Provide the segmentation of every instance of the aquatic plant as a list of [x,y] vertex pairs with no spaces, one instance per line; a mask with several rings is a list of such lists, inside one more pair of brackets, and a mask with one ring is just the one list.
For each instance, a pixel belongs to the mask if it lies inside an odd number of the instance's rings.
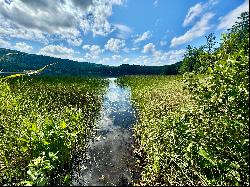
[[103,79],[95,78],[76,78],[35,77],[17,77],[0,81],[0,168],[0,184],[3,185],[55,185],[70,184],[71,170],[73,160],[75,156],[85,150],[85,145],[89,137],[102,102],[102,97],[107,84]]

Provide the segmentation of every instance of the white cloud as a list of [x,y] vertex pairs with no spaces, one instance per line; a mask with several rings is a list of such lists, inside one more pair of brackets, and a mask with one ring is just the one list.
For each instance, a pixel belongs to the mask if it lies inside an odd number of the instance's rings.
[[164,46],[168,43],[166,41],[162,40],[161,39],[160,44],[162,46]]
[[156,51],[155,49],[155,45],[153,43],[149,43],[145,45],[142,52],[145,53],[150,53],[151,52],[152,53]]
[[125,53],[129,53],[130,51],[131,50],[127,47],[124,47],[123,50]]
[[171,50],[162,54],[161,56],[160,54],[160,64],[166,64],[167,61],[167,64],[172,64],[177,62],[181,60],[182,60],[186,50],[185,49],[182,49],[178,50]]
[[26,28],[17,28],[14,26],[5,21],[2,20],[0,15],[0,35],[6,38],[10,37],[15,38],[19,38],[29,40],[35,40],[46,44],[48,43],[48,39],[46,34],[41,32],[41,31],[29,29],[29,30],[24,29]]
[[82,32],[86,33],[91,32],[95,35],[106,35],[113,30],[108,20],[108,19],[112,14],[112,9],[114,5],[122,5],[125,0],[104,0],[100,1],[96,0],[55,0],[52,4],[50,0],[11,0],[13,1],[0,0],[0,34],[7,37],[22,38],[32,40],[40,41],[44,43],[51,41],[61,39],[65,39],[70,44],[77,46],[81,45]]
[[210,0],[206,3],[202,4],[203,3],[198,3],[191,7],[190,7],[186,16],[183,23],[183,26],[187,26],[188,25],[195,20],[195,18],[201,15],[202,13],[203,12],[209,8],[210,8],[217,3],[217,0]]
[[129,37],[133,31],[131,28],[125,25],[121,24],[116,24],[114,25],[115,27],[118,31],[117,37],[122,39],[126,39],[129,38]]
[[203,7],[201,3],[197,3],[197,4],[193,6],[189,9],[188,14],[187,14],[183,23],[183,26],[186,26],[193,21],[196,16],[200,15],[203,10]]
[[148,31],[144,32],[141,36],[140,34],[134,41],[134,43],[138,43],[142,41],[144,41],[152,37],[152,33],[151,35],[150,31]]
[[24,42],[20,42],[16,43],[16,45],[14,47],[16,50],[24,52],[28,52],[27,53],[32,51],[33,49],[33,47],[29,45]]
[[90,47],[90,45],[84,45],[81,47],[85,50],[89,49]]
[[204,35],[211,27],[211,25],[209,25],[209,21],[213,18],[214,14],[210,12],[205,14],[204,14],[200,20],[189,30],[183,35],[178,37],[174,37],[171,41],[171,45],[169,46],[173,47],[192,41],[193,39]]
[[163,65],[172,64],[177,62],[183,59],[183,56],[186,50],[185,49],[175,50],[165,51],[157,50],[154,44],[153,43],[149,43],[145,45],[142,51],[142,53],[146,53],[149,55],[138,56],[140,57],[135,58],[132,62],[136,64],[147,65],[158,65],[156,66]]
[[58,58],[71,59],[73,58],[73,54],[75,53],[73,49],[58,45],[50,45],[46,46],[44,48],[40,49],[39,54],[47,56],[56,57]]
[[11,43],[7,41],[0,38],[0,48],[11,48]]
[[160,0],[155,0],[153,4],[156,8],[158,5],[158,1]]
[[228,14],[223,17],[220,18],[220,22],[218,26],[218,29],[228,29],[232,27],[235,23],[237,21],[237,17],[239,17],[242,12],[249,11],[249,0],[245,0],[245,2],[233,10],[228,13]]
[[155,50],[154,49],[150,56],[146,55],[139,56],[134,59],[133,59],[129,61],[133,64],[144,65],[153,65],[157,66],[168,65],[175,63],[182,60],[185,52],[187,50],[183,49],[179,49],[181,50],[171,50],[166,52]]
[[105,50],[101,49],[102,48],[98,45],[84,45],[82,48],[88,52],[85,54],[85,58],[89,60],[98,59],[103,52]]
[[82,39],[80,38],[70,38],[68,39],[67,40],[67,41],[70,45],[75,46],[80,46],[82,43]]
[[123,58],[119,55],[113,55],[112,58],[114,61],[117,61],[122,59]]
[[110,51],[113,52],[118,52],[123,48],[124,48],[126,44],[125,45],[125,40],[118,39],[114,38],[110,38],[105,46],[105,49]]
[[112,60],[112,59],[108,57],[103,57],[105,58],[102,58],[98,61],[96,63],[109,65]]
[[139,47],[135,47],[131,48],[132,51],[136,51],[140,49]]
[[12,44],[8,41],[4,40],[0,38],[0,47],[4,48],[13,49],[23,52],[27,52],[27,53],[32,51],[33,49],[33,47],[29,45],[24,42],[19,42],[14,45],[16,46],[10,45]]
[[116,54],[112,55],[114,56],[101,58],[95,63],[107,64],[110,65],[110,64],[114,65],[127,64],[148,65],[160,66],[165,65],[169,65],[178,62],[182,60],[185,52],[187,50],[183,49],[177,50],[164,51],[156,50],[154,45],[151,44],[147,46],[151,46],[150,49],[147,54],[140,55],[134,58],[130,57],[123,56]]
[[131,64],[142,65],[153,65],[152,62],[153,64],[152,58],[149,57],[145,55],[141,55],[143,56],[139,56],[132,60],[131,59]]
[[124,58],[123,61],[123,63],[127,63],[131,60],[128,58]]
[[86,62],[84,58],[80,57],[79,58],[77,57],[73,57],[69,59],[75,61],[80,62]]

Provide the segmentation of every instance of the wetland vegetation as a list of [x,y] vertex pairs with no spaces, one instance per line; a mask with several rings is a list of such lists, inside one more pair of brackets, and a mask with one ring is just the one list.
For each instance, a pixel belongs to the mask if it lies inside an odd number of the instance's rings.
[[62,78],[36,77],[32,78],[28,77],[4,80],[0,82],[0,125],[1,131],[0,148],[0,184],[25,185],[25,184],[38,185],[45,185],[52,184],[56,185],[69,184],[70,175],[73,159],[85,149],[85,145],[87,140],[90,136],[94,123],[98,116],[102,100],[107,84],[106,80],[95,78],[75,78],[69,77]]
[[132,91],[132,100],[139,114],[139,121],[134,127],[134,134],[136,142],[136,152],[138,156],[138,166],[142,169],[140,185],[249,185],[249,33],[248,29],[249,23],[249,12],[244,12],[241,16],[236,24],[230,29],[228,34],[223,35],[222,41],[219,48],[214,48],[214,36],[212,34],[207,37],[207,44],[196,48],[188,46],[184,59],[180,68],[180,72],[183,76],[130,76],[120,77],[119,82],[123,85],[130,86]]
[[[188,46],[183,61],[173,66],[174,70],[164,70],[170,75],[119,76],[116,81],[95,77],[20,76],[20,74],[0,78],[0,185],[49,185],[106,184],[161,185],[249,185],[249,29],[249,12],[244,12],[236,24],[223,36],[219,47],[215,47],[215,37],[212,33],[206,37],[207,43],[199,47]],[[140,171],[139,179],[132,181],[131,173],[124,162],[116,161],[129,157],[126,151],[131,151],[132,133],[134,142],[134,154],[136,170]],[[84,159],[79,162],[80,173],[75,173],[74,162],[80,159]],[[84,154],[93,155],[89,162],[85,160]],[[99,171],[102,159],[105,165],[103,170]],[[122,151],[123,154],[110,154],[112,151]],[[116,163],[120,168],[114,167]],[[117,176],[113,180],[112,175]],[[123,180],[117,180],[121,176]]]

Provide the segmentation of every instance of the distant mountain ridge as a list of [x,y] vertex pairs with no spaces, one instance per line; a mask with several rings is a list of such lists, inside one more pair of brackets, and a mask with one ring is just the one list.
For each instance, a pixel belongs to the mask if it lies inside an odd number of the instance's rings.
[[56,58],[47,56],[31,54],[26,53],[10,49],[0,48],[0,72],[21,72],[29,70],[36,70],[41,68],[49,64],[56,63],[56,64],[45,69],[42,73],[44,75],[54,75],[77,76],[87,76],[91,75],[104,76],[109,76],[132,75],[154,75],[152,74],[161,75],[159,74],[173,75],[178,73],[178,69],[181,63],[179,62],[175,64],[162,66],[147,66],[133,65],[123,64],[119,66],[111,66],[105,65],[86,62],[79,62],[67,59]]

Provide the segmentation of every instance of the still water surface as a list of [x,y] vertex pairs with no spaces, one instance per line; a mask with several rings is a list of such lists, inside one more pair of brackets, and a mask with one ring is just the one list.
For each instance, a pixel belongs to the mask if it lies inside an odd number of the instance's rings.
[[133,173],[130,167],[134,165],[134,161],[132,155],[132,142],[133,144],[131,127],[136,122],[135,112],[130,101],[131,93],[129,88],[121,87],[115,82],[116,78],[109,78],[109,87],[104,99],[103,108],[101,112],[101,118],[97,124],[95,137],[89,143],[84,159],[78,165],[78,171],[74,173],[73,185],[103,186],[108,185],[130,185],[133,178]]

